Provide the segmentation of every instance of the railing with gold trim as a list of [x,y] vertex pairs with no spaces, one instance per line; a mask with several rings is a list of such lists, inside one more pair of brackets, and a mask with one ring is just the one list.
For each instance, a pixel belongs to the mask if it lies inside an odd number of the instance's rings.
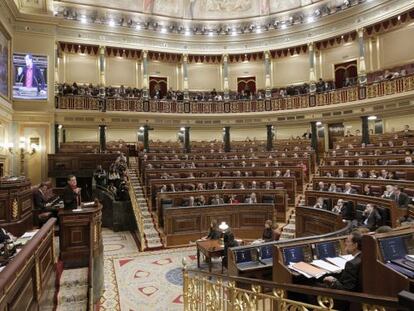
[[166,100],[144,100],[137,98],[108,98],[104,99],[88,96],[56,96],[56,108],[68,110],[89,110],[112,111],[146,112],[155,113],[178,113],[201,114],[224,113],[242,113],[274,111],[313,108],[313,107],[347,103],[356,101],[414,91],[414,75],[411,75],[386,81],[376,82],[366,85],[349,87],[322,93],[310,94],[268,99],[256,100],[210,101],[190,101],[186,102]]
[[[140,209],[139,204],[135,194],[133,186],[131,183],[130,178],[127,182],[128,190],[129,195],[135,217],[136,220],[138,233],[137,236],[140,243],[140,250],[143,251],[145,250],[145,245],[146,245],[145,241],[144,228],[144,219],[141,208]],[[129,168],[137,170],[136,169],[135,165],[137,164],[134,161],[135,158],[130,157],[130,165],[134,167]]]
[[[392,309],[407,310],[398,301],[397,297],[390,297],[376,296],[359,293],[300,285],[280,284],[272,282],[238,277],[230,277],[217,274],[200,271],[188,270],[186,261],[183,258],[183,291],[184,311],[249,311],[282,310],[335,310],[339,301],[359,304],[364,311],[384,311],[388,309]],[[293,300],[288,298],[287,292],[307,295],[314,298],[314,302],[308,303]]]

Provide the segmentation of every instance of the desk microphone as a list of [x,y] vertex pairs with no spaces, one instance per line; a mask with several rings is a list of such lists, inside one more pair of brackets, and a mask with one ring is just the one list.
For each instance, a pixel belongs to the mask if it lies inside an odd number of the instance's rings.
[[257,261],[262,264],[265,265],[267,264],[261,260],[260,252],[260,248],[256,248],[257,254]]

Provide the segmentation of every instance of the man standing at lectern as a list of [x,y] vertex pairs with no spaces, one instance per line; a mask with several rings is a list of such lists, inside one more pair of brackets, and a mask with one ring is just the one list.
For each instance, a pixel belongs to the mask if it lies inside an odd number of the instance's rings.
[[75,176],[73,175],[69,175],[67,179],[67,184],[68,184],[64,191],[63,195],[64,209],[77,209],[78,205],[79,207],[81,203],[81,188],[77,188],[77,181]]

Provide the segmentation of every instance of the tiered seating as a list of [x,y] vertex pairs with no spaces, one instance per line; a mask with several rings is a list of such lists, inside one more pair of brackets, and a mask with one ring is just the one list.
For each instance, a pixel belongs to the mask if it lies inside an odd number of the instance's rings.
[[[181,237],[173,237],[184,230],[184,224],[189,222],[175,220],[177,214],[172,211],[197,210],[201,217],[209,215],[209,219],[218,217],[228,222],[231,227],[237,228],[241,223],[233,223],[235,218],[222,217],[217,211],[221,209],[228,210],[230,205],[220,206],[210,204],[217,194],[228,205],[230,197],[241,205],[254,192],[258,204],[272,204],[274,213],[270,219],[285,223],[288,215],[288,206],[294,206],[296,190],[302,191],[306,180],[309,180],[310,173],[315,167],[315,153],[311,150],[308,140],[286,140],[275,144],[277,151],[265,152],[265,142],[232,142],[232,151],[227,153],[222,151],[221,143],[213,142],[191,143],[192,153],[184,154],[180,146],[175,143],[151,143],[149,152],[141,153],[139,159],[140,175],[151,210],[157,214],[159,223],[164,227],[167,243],[176,243],[183,244],[185,239],[182,232]],[[193,232],[195,228],[186,229],[194,233],[187,236],[187,241],[201,237],[208,229],[198,225],[197,232]],[[254,222],[262,228],[264,219]],[[244,230],[240,230],[241,234],[251,238]],[[249,214],[248,218],[257,217]],[[196,208],[197,203],[202,206]],[[197,200],[202,196],[202,201]]]

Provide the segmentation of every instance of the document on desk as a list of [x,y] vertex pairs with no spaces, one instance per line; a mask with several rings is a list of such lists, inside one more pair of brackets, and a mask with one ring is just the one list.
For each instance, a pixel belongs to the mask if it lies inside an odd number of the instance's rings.
[[345,255],[341,255],[340,257],[346,260],[347,261],[349,261],[353,259],[355,257],[353,255],[349,254]]
[[337,266],[341,269],[343,270],[345,267],[347,260],[341,257],[330,257],[332,258],[327,258],[325,259],[334,265]]
[[331,273],[338,273],[342,271],[343,269],[340,268],[340,267],[330,263],[324,260],[315,260],[311,262],[311,264],[317,267],[327,271]]
[[316,267],[308,263],[304,262],[297,262],[299,263],[294,263],[288,266],[290,267],[294,270],[300,273],[309,278],[311,277],[318,278],[326,274],[326,271]]
[[71,211],[75,212],[79,212],[83,210],[82,208],[76,208],[78,209],[74,209]]
[[25,232],[21,237],[17,238],[15,242],[13,242],[17,245],[24,245],[35,236],[38,231],[38,229],[33,231],[27,232]]

